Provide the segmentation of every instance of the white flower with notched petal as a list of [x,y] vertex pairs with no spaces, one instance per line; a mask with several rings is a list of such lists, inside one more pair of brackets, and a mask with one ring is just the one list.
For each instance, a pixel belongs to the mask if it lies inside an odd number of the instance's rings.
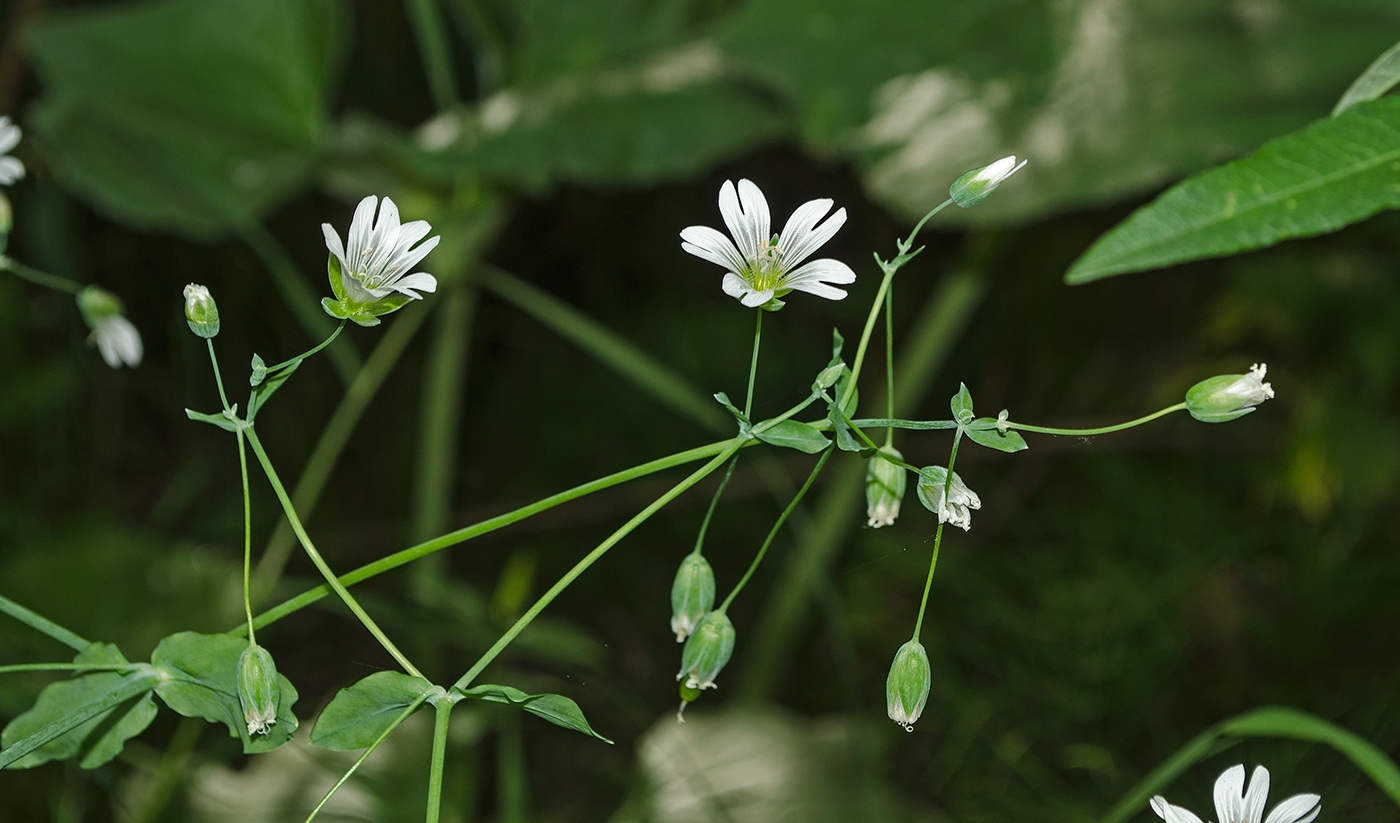
[[124,316],[122,303],[115,295],[95,286],[89,286],[82,289],[76,296],[78,306],[82,316],[92,333],[89,338],[89,344],[97,346],[105,362],[114,369],[122,366],[135,367],[141,362],[143,355],[142,340],[135,326]]
[[22,162],[16,158],[9,156],[9,152],[20,142],[22,135],[21,129],[10,121],[9,116],[0,117],[0,185],[10,185],[23,177],[25,173],[25,168]]
[[398,207],[386,196],[375,220],[377,198],[369,195],[359,203],[352,219],[346,246],[342,247],[341,238],[329,223],[322,225],[328,251],[328,275],[337,299],[325,298],[322,306],[333,316],[354,321],[363,326],[378,325],[378,316],[397,310],[412,299],[421,299],[419,292],[435,292],[437,283],[433,275],[423,272],[409,273],[438,243],[440,238],[435,236],[414,247],[432,228],[422,220],[401,224]]
[[[1315,794],[1300,794],[1289,797],[1276,806],[1265,821],[1263,814],[1269,788],[1269,773],[1263,766],[1256,767],[1246,792],[1244,784],[1245,770],[1243,765],[1235,765],[1220,775],[1215,784],[1214,795],[1218,823],[1311,823],[1321,811],[1320,796]],[[1151,799],[1151,808],[1167,823],[1202,823],[1199,817],[1185,808],[1172,805],[1159,795]]]
[[[937,514],[940,523],[948,522],[966,531],[970,530],[971,511],[980,509],[981,502],[977,494],[967,487],[960,476],[953,472],[951,485],[947,482],[948,472],[945,467],[931,466],[921,469],[916,491],[921,502],[926,508]],[[946,484],[948,488],[946,500],[944,493]]]
[[847,219],[844,207],[819,224],[834,204],[829,198],[806,202],[794,212],[779,235],[770,237],[770,214],[765,198],[757,186],[747,179],[739,180],[737,192],[733,183],[727,180],[720,190],[719,205],[723,218],[735,242],[713,228],[693,225],[681,231],[682,250],[728,269],[721,285],[725,293],[740,300],[744,306],[776,310],[784,305],[779,298],[794,290],[803,291],[832,300],[844,299],[846,292],[829,284],[852,284],[856,276],[848,265],[833,259],[819,259],[798,265],[831,238]]

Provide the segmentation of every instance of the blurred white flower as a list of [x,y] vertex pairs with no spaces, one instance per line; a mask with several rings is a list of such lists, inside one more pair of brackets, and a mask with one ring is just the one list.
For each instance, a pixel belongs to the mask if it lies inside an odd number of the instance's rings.
[[726,181],[720,190],[719,203],[722,216],[735,242],[717,230],[706,226],[690,226],[681,232],[683,250],[727,269],[721,285],[726,294],[739,299],[744,306],[778,308],[782,303],[768,304],[795,289],[833,300],[843,299],[847,292],[829,285],[854,283],[855,273],[845,263],[832,259],[819,259],[798,265],[833,236],[846,220],[844,207],[818,225],[834,204],[831,199],[816,199],[803,204],[792,214],[779,236],[770,236],[770,214],[765,198],[757,186],[747,179],[741,179],[736,190],[732,182]]
[[377,197],[371,195],[360,201],[353,216],[347,239],[349,247],[342,247],[340,236],[329,223],[322,223],[327,248],[339,264],[341,285],[349,302],[360,305],[372,304],[395,293],[414,299],[421,299],[419,292],[434,292],[437,284],[435,277],[427,273],[409,273],[438,243],[440,238],[435,236],[414,247],[432,228],[426,221],[414,221],[400,225],[399,208],[386,196],[375,220]]
[[124,316],[122,303],[115,295],[95,286],[87,286],[76,295],[77,304],[85,322],[92,332],[89,338],[89,343],[97,346],[105,362],[112,368],[119,368],[124,364],[130,367],[138,366],[143,356],[143,346],[139,333],[133,324]]
[[[1315,794],[1300,794],[1291,796],[1277,805],[1265,821],[1263,814],[1269,788],[1269,773],[1263,766],[1257,766],[1245,791],[1245,767],[1241,764],[1230,768],[1220,775],[1215,784],[1214,795],[1218,823],[1311,823],[1321,811],[1320,796]],[[1203,823],[1199,817],[1185,808],[1172,805],[1159,795],[1151,799],[1152,810],[1167,823]]]
[[22,162],[16,158],[9,156],[9,152],[20,142],[22,135],[21,129],[10,121],[8,116],[0,117],[0,185],[10,185],[23,177],[25,173],[25,168]]
[[971,510],[980,509],[980,498],[968,488],[957,474],[953,473],[946,501],[944,497],[944,489],[948,475],[947,469],[939,466],[932,466],[921,469],[916,492],[924,506],[937,514],[940,523],[947,522],[966,531],[970,530]]

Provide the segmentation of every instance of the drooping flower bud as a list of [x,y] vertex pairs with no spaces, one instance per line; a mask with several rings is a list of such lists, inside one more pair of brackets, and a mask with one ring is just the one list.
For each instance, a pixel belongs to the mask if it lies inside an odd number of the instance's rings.
[[890,718],[910,732],[925,707],[930,690],[931,671],[925,648],[916,640],[910,640],[899,649],[892,664],[887,680],[887,711]]
[[679,682],[684,677],[683,685],[690,689],[700,689],[715,688],[714,679],[731,658],[735,644],[736,634],[733,624],[723,611],[710,611],[700,620],[683,648],[681,669],[676,678]]
[[945,501],[944,490],[948,475],[947,469],[939,466],[932,466],[921,469],[917,489],[917,493],[922,504],[931,511],[937,514],[940,523],[947,522],[966,531],[970,530],[970,510],[980,509],[980,498],[966,486],[955,472],[952,476],[952,482]]
[[1025,165],[1027,161],[1023,159],[1018,166],[1014,155],[1001,159],[987,166],[967,172],[956,180],[950,188],[950,198],[960,207],[966,208],[976,205],[986,198],[998,185]]
[[1199,382],[1188,391],[1185,400],[1186,408],[1195,419],[1210,423],[1228,422],[1251,412],[1257,405],[1275,396],[1270,384],[1263,381],[1267,368],[1265,364],[1254,364],[1248,374],[1218,376]]
[[249,735],[265,733],[270,726],[275,725],[280,695],[275,665],[269,652],[261,646],[251,644],[240,655],[238,663],[237,690]]
[[671,593],[671,604],[672,608],[671,629],[676,635],[677,642],[682,642],[693,632],[703,616],[713,608],[716,590],[714,573],[709,563],[702,555],[693,553],[683,560],[675,576]]
[[116,296],[96,286],[87,286],[77,293],[76,300],[80,312],[86,324],[92,332],[88,343],[97,346],[105,362],[112,368],[118,368],[124,364],[130,367],[138,366],[143,356],[143,346],[139,333],[131,322],[123,314],[123,304]]
[[[866,478],[866,489],[868,524],[872,529],[893,525],[899,514],[901,502],[907,486],[906,468],[874,455],[868,462]],[[890,445],[880,448],[880,453],[902,462],[902,454]]]
[[207,339],[215,337],[219,333],[220,324],[217,306],[208,289],[202,285],[191,283],[183,289],[185,315],[191,331],[199,337]]

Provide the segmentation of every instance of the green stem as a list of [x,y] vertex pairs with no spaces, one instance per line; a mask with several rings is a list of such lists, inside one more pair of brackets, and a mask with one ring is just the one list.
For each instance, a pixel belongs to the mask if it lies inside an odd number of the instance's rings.
[[80,652],[85,650],[91,645],[90,641],[5,597],[0,595],[0,611],[23,623]]
[[[893,335],[893,288],[892,283],[885,298],[885,325],[887,373],[887,413],[889,417],[894,418],[894,374]],[[894,427],[887,427],[885,447],[892,445]]]
[[130,670],[138,667],[142,664],[89,664],[67,663],[36,663],[34,664],[15,664],[0,666],[0,674],[37,671],[119,671]]
[[46,273],[20,263],[12,258],[0,254],[0,268],[8,271],[20,278],[40,286],[75,295],[84,288],[82,284],[67,278]]
[[420,55],[429,84],[430,92],[439,111],[450,108],[458,99],[454,69],[451,57],[450,44],[437,7],[437,0],[404,0],[418,44]]
[[304,823],[311,823],[331,798],[350,778],[358,769],[390,735],[405,720],[425,701],[430,694],[424,693],[413,700],[369,746],[366,750],[338,780],[327,792],[306,819]]
[[762,319],[764,313],[763,309],[756,309],[756,323],[754,335],[754,339],[744,413],[746,419],[751,415],[752,400],[760,348]]
[[454,684],[454,688],[465,689],[509,644],[525,628],[570,584],[618,542],[677,496],[714,471],[742,447],[743,443],[738,438],[728,442],[720,453],[649,505],[606,539],[580,561],[545,593],[499,640]]
[[348,320],[342,320],[325,340],[302,354],[272,366],[265,367],[269,374],[304,360],[314,355],[335,341],[347,324]]
[[834,445],[824,451],[806,481],[774,524],[744,575],[716,611],[723,613],[743,588],[755,572],[779,530],[803,498],[826,463],[834,449]]
[[141,811],[130,818],[132,823],[154,823],[161,818],[179,784],[191,752],[197,744],[205,726],[205,722],[200,718],[184,717],[180,722],[158,765],[144,798]]
[[422,678],[421,672],[402,654],[339,581],[315,547],[306,533],[287,493],[253,429],[247,427],[246,432],[248,440],[274,489],[299,540],[310,558],[330,586],[366,628],[409,674]]
[[231,411],[231,407],[228,401],[224,386],[222,382],[220,369],[213,349],[212,338],[206,338],[206,342],[218,390],[224,411]]
[[1176,411],[1187,408],[1183,402],[1142,417],[1121,424],[1105,427],[1086,429],[1065,429],[1035,426],[1007,421],[1006,426],[1010,429],[1055,435],[1082,436],[1089,436],[1109,433],[1119,431],[1146,423]]
[[722,495],[734,471],[738,461],[737,453],[731,460],[725,474],[715,492],[702,522],[692,554],[701,556],[705,536],[713,514]]
[[255,644],[255,638],[251,605],[250,588],[251,558],[251,517],[250,494],[243,430],[235,430],[239,454],[244,507],[245,546],[243,568],[243,596],[248,629],[248,637],[250,645]]
[[435,704],[436,711],[429,788],[425,823],[439,823],[441,799],[446,752],[446,746],[451,712],[453,704],[450,700],[440,699]]
[[905,251],[912,246],[914,240],[927,222],[934,216],[953,203],[953,199],[949,198],[934,208],[929,212],[918,222],[902,245]]
[[[911,639],[918,642],[934,575],[939,556],[942,536],[945,524],[941,516],[935,535],[935,544],[921,604],[912,638]],[[948,505],[949,494],[954,475],[954,466],[962,432],[960,428],[955,435],[945,480],[943,497],[944,505]]]

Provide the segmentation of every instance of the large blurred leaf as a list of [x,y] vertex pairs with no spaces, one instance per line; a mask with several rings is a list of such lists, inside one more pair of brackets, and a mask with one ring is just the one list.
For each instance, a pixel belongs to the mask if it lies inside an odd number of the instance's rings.
[[50,15],[34,27],[28,44],[45,89],[31,120],[68,185],[96,206],[127,223],[209,237],[251,219],[300,186],[323,135],[326,103],[339,33],[339,6],[331,0],[163,0],[156,2],[74,10]]
[[1273,141],[1251,156],[1201,174],[1179,184],[1099,239],[1068,271],[1066,282],[1083,283],[1113,275],[1267,246],[1288,238],[1312,235],[1333,230],[1400,204],[1400,99],[1388,98],[1351,108],[1335,118],[1322,119],[1305,130]]

